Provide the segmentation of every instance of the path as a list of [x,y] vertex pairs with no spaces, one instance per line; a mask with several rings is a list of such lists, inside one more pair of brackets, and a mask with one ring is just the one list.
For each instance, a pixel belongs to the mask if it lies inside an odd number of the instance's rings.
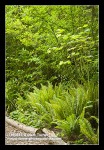
[[18,129],[10,124],[6,122],[5,125],[5,145],[66,145],[66,143],[65,143],[59,138],[52,138],[48,137],[45,133],[31,134],[33,133],[27,133],[20,129]]

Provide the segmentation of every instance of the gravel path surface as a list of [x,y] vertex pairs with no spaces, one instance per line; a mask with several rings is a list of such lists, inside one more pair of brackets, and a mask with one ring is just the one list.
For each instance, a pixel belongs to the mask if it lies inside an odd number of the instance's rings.
[[14,127],[7,123],[5,123],[5,145],[65,145],[64,143],[62,144],[61,140],[58,138],[53,138],[53,139],[48,137],[44,134],[40,133],[42,134],[36,134],[38,135],[27,133]]

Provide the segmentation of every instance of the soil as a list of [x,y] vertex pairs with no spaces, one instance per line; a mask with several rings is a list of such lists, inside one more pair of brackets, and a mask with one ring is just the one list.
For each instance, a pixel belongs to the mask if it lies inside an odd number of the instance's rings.
[[48,137],[44,134],[40,133],[34,136],[34,134],[30,134],[16,128],[7,123],[5,123],[5,145],[67,145],[64,143],[59,139],[58,138],[56,139],[52,138],[54,139]]

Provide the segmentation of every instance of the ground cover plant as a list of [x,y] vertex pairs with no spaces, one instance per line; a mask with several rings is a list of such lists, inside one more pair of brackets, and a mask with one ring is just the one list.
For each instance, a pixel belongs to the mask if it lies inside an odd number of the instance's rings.
[[39,6],[17,5],[11,5],[5,7],[6,19],[6,85],[5,83],[6,91],[6,113],[12,118],[27,125],[38,128],[42,128],[46,127],[52,130],[57,130],[57,135],[63,138],[67,142],[74,144],[98,144],[99,134],[99,118],[98,114],[99,102],[99,96],[98,91],[99,87],[98,76],[99,72],[98,65],[98,40],[99,42],[98,33],[98,6],[94,5],[76,6],[78,5],[68,6]]

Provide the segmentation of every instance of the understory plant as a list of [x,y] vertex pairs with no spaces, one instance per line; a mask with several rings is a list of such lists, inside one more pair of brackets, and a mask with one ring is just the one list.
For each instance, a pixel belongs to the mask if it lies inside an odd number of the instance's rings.
[[[86,87],[79,85],[78,84],[76,88],[71,88],[71,86],[69,90],[65,90],[62,86],[62,84],[53,88],[52,84],[48,82],[48,86],[43,85],[42,84],[40,89],[36,88],[35,86],[33,92],[28,92],[28,94],[26,94],[25,98],[19,95],[16,102],[17,110],[13,112],[10,113],[11,117],[21,122],[35,127],[40,128],[46,127],[51,128],[53,125],[62,130],[61,136],[66,136],[70,139],[71,136],[76,134],[76,135],[80,134],[80,132],[84,134],[92,143],[97,143],[97,135],[95,138],[95,133],[93,133],[93,129],[91,127],[90,118],[92,111],[94,103],[94,98],[92,102],[91,99],[92,94],[90,91],[90,87],[89,89],[90,84],[88,84],[88,89],[86,92]],[[97,98],[97,94],[95,97],[93,96],[96,100]],[[91,136],[93,136],[93,138],[91,141]],[[84,113],[83,117],[82,118],[82,113]],[[88,117],[86,119],[85,115],[86,116]],[[94,92],[93,95],[95,94]]]
[[98,144],[99,132],[99,119],[97,117],[93,116],[90,117],[94,119],[95,119],[98,125],[97,127],[97,131],[95,132],[91,125],[91,123],[84,117],[85,113],[85,108],[84,108],[80,116],[79,117],[80,132],[84,135],[86,136],[86,137],[90,142],[90,144]]

